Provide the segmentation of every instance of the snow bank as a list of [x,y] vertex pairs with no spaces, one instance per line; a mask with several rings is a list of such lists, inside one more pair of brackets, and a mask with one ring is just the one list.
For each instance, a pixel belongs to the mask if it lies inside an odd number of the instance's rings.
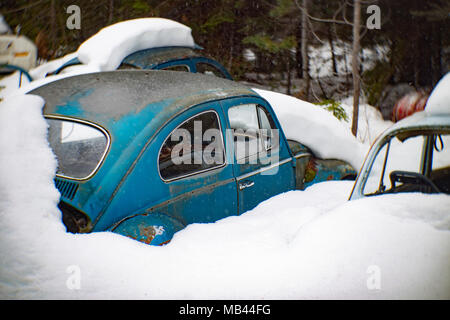
[[190,28],[182,24],[171,20],[160,18],[142,18],[117,23],[102,29],[96,34],[81,44],[77,52],[79,60],[83,63],[96,66],[102,71],[106,71],[115,70],[120,64],[123,59],[130,54],[137,51],[153,47],[176,46],[181,46],[194,47],[195,45]]
[[66,233],[57,206],[59,195],[53,184],[56,162],[46,140],[47,125],[41,114],[43,100],[35,96],[18,96],[4,100],[0,107],[0,230],[0,299],[223,299],[395,299],[450,298],[450,223],[448,214],[450,196],[413,194],[388,195],[346,202],[353,182],[335,181],[316,184],[304,191],[291,191],[272,198],[245,214],[208,224],[193,224],[176,234],[172,242],[163,247],[152,247],[109,232],[75,235]]
[[433,90],[427,102],[425,109],[427,113],[439,114],[443,113],[450,114],[450,73],[447,73],[438,83]]
[[287,139],[296,140],[308,146],[319,158],[338,159],[343,160],[349,163],[358,171],[361,166],[369,147],[358,142],[348,129],[336,118],[329,112],[315,105],[284,94],[258,89],[253,89],[259,94],[267,100],[273,108],[280,122]]

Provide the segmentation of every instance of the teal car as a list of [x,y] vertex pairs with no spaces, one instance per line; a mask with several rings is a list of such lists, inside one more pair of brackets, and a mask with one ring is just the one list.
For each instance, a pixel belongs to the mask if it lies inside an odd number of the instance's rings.
[[115,232],[152,245],[161,245],[170,241],[174,233],[193,223],[207,223],[248,211],[264,200],[286,191],[305,188],[308,182],[305,178],[309,162],[314,162],[325,173],[315,175],[315,182],[331,179],[345,179],[356,174],[353,168],[345,162],[334,159],[318,159],[299,141],[287,141],[271,105],[254,91],[238,83],[214,76],[172,71],[132,71],[124,70],[79,75],[58,80],[39,87],[29,93],[43,97],[46,102],[43,112],[49,125],[48,140],[58,162],[55,184],[61,195],[59,206],[67,230],[73,233],[103,231]]
[[[124,58],[118,69],[132,69],[155,70],[167,70],[209,74],[232,80],[232,77],[225,67],[217,61],[201,52],[202,47],[196,46],[194,47],[166,47],[150,48],[138,51],[131,54]],[[59,74],[67,68],[77,65],[81,65],[79,59],[75,57],[64,64],[52,73]]]

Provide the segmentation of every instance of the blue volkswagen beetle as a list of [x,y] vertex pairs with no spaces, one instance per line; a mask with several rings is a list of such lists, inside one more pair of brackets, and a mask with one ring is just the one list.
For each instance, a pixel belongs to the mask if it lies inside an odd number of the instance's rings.
[[[118,69],[142,69],[182,71],[196,73],[211,74],[220,77],[232,80],[232,77],[225,67],[215,60],[201,53],[201,47],[195,46],[194,48],[188,47],[162,47],[145,49],[133,53],[124,58]],[[56,70],[53,74],[58,74],[67,68],[76,65],[82,64],[76,56],[64,64]]]
[[318,161],[324,170],[334,171],[334,179],[342,179],[355,174],[354,168],[342,161],[332,159],[326,168],[327,160],[315,159],[309,150],[299,142],[287,141],[276,117],[269,103],[252,90],[238,83],[213,76],[171,71],[134,71],[124,70],[80,75],[62,79],[42,86],[29,92],[45,98],[46,104],[43,111],[49,125],[48,137],[50,145],[59,160],[55,183],[61,195],[59,205],[67,230],[73,232],[112,231],[152,245],[160,245],[169,242],[174,233],[193,223],[208,223],[233,215],[238,215],[253,208],[259,203],[279,193],[305,187],[305,173],[309,161]]

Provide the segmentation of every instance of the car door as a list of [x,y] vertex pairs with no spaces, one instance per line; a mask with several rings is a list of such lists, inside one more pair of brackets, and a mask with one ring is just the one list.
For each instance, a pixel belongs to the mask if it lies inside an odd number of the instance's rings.
[[233,155],[233,167],[237,185],[239,206],[239,214],[252,209],[259,203],[275,195],[295,188],[295,173],[291,155],[285,138],[271,109],[263,99],[245,98],[226,100],[222,103],[224,111],[228,118],[229,133],[227,135],[232,142],[232,150],[228,153]]
[[236,183],[234,178],[232,165],[227,163],[226,158],[223,131],[225,127],[222,110],[218,101],[196,107],[179,117],[160,133],[165,139],[161,144],[158,156],[158,169],[161,185],[166,192],[167,200],[158,206],[157,211],[165,213],[176,218],[186,224],[200,222],[212,222],[230,215],[237,215],[238,209]]

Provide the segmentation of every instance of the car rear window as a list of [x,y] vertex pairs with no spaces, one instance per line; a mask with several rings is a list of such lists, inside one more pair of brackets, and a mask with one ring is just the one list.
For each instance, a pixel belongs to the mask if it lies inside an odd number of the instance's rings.
[[99,127],[85,123],[64,119],[48,118],[47,121],[49,125],[48,136],[49,143],[58,160],[58,164],[57,175],[68,178],[80,180],[90,178],[95,172],[100,165],[109,147],[109,139],[106,132]]

